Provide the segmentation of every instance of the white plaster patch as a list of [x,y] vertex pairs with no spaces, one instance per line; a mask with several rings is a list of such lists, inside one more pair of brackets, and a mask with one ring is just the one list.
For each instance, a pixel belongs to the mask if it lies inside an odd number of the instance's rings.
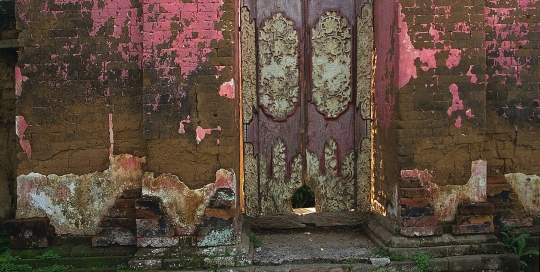
[[512,187],[514,191],[518,194],[518,198],[522,203],[525,210],[536,216],[540,215],[540,177],[537,175],[526,175],[522,173],[511,173],[505,175],[506,180]]
[[126,189],[140,188],[142,175],[141,165],[145,163],[145,158],[140,158],[124,154],[111,157],[111,166],[106,171],[79,175],[69,174],[61,176],[52,174],[47,176],[37,173],[31,173],[27,175],[21,175],[17,177],[17,207],[16,218],[47,217],[55,228],[57,234],[92,235],[96,233],[100,220],[114,204],[116,200],[122,193]]

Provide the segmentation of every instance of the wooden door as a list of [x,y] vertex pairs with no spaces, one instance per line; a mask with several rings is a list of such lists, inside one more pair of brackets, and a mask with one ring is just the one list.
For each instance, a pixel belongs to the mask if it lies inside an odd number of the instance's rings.
[[369,138],[368,120],[360,115],[361,105],[355,102],[357,98],[356,35],[357,9],[362,11],[363,3],[353,0],[328,1],[324,0],[274,0],[270,1],[247,1],[241,12],[242,82],[244,134],[244,162],[245,168],[244,187],[246,214],[253,216],[291,211],[291,198],[297,189],[305,185],[315,192],[316,211],[344,211],[358,207],[358,154],[361,143],[360,139]]

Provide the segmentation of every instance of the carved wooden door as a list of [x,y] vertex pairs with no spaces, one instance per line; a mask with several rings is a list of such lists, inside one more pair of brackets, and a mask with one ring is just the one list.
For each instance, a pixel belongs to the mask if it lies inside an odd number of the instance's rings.
[[[355,0],[287,0],[257,1],[244,1],[241,14],[242,82],[244,137],[244,189],[246,213],[251,216],[291,211],[291,198],[297,189],[305,185],[315,192],[316,211],[344,211],[352,209],[369,209],[369,120],[371,69],[371,29],[371,9],[371,5]],[[368,68],[357,66],[358,62],[368,64]],[[357,52],[369,52],[364,56],[359,56]],[[366,48],[357,48],[361,44]]]

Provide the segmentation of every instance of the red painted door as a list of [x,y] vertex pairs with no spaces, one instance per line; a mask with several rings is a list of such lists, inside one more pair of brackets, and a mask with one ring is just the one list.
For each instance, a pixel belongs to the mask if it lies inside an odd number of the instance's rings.
[[[340,211],[354,209],[357,204],[357,160],[358,138],[366,137],[366,122],[359,116],[359,109],[356,105],[356,34],[357,9],[361,10],[363,3],[353,0],[330,1],[326,0],[251,1],[242,11],[242,57],[243,111],[245,127],[245,181],[246,212],[250,215],[268,214],[291,211],[291,198],[297,189],[305,185],[314,191],[317,211]],[[254,30],[253,36],[249,34],[250,29]]]

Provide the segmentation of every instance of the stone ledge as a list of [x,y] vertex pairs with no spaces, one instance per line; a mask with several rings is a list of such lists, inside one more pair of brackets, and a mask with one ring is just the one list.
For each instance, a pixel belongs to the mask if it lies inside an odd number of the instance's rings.
[[302,215],[291,213],[287,213],[272,215],[267,215],[254,218],[245,216],[243,221],[253,229],[295,229],[304,228],[307,226],[324,227],[347,226],[351,224],[355,224],[359,225],[363,224],[371,218],[371,213],[367,212],[352,212],[345,211],[341,212],[319,212]]
[[18,39],[0,39],[0,49],[5,48],[17,48],[21,47],[21,46]]
[[498,241],[495,235],[491,234],[460,235],[444,234],[440,236],[411,238],[407,237],[393,235],[375,219],[366,224],[365,230],[369,237],[377,244],[385,249],[392,254],[400,254],[408,257],[415,252],[421,252],[436,255],[440,257],[445,257],[459,255],[498,254],[505,254],[504,245]]

